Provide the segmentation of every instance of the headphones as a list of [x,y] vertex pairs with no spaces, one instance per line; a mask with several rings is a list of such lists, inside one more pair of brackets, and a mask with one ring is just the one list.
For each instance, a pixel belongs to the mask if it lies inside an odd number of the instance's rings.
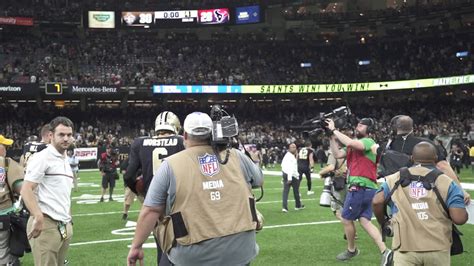
[[397,129],[397,123],[399,118],[403,116],[404,115],[397,115],[393,117],[390,122],[390,127],[394,133],[394,135],[396,135]]
[[[359,123],[360,123],[364,120],[364,123],[361,124],[363,124],[367,126],[367,131],[366,129],[367,134],[369,134],[374,133],[374,132],[376,129],[376,124],[374,119],[372,118],[362,118]],[[365,123],[367,123],[371,125],[367,125]]]

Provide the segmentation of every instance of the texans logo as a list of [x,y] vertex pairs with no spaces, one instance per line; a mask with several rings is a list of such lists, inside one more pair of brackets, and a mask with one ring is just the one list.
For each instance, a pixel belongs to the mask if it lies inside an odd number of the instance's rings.
[[215,10],[214,11],[214,15],[217,20],[218,24],[219,23],[225,22],[229,20],[229,15],[228,11],[224,10],[217,9]]

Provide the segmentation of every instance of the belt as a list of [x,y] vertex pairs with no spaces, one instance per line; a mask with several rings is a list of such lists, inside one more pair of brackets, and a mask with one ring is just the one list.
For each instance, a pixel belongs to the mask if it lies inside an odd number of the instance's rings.
[[43,213],[43,215],[44,217],[49,219],[55,222],[60,223],[66,224],[68,223],[64,222],[54,219],[50,216],[47,214]]
[[353,191],[357,191],[366,190],[373,189],[373,188],[362,186],[361,186],[357,184],[350,184],[348,190],[348,191],[352,192]]

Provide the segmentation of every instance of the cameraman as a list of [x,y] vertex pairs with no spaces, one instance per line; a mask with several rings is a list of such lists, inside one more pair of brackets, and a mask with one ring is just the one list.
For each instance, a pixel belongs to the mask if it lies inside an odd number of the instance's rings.
[[257,224],[254,198],[250,187],[260,187],[263,182],[262,172],[245,154],[235,149],[229,149],[230,155],[226,164],[221,164],[211,145],[213,122],[206,113],[195,112],[188,115],[184,122],[184,136],[186,149],[165,159],[161,164],[151,183],[137,223],[135,234],[127,260],[128,265],[137,265],[138,260],[142,266],[144,255],[142,246],[155,226],[156,221],[160,218],[159,230],[160,244],[174,265],[247,265],[259,254],[255,231]]
[[[364,118],[359,121],[355,130],[356,139],[352,139],[335,128],[334,120],[330,119],[326,119],[327,127],[331,134],[330,147],[335,158],[342,158],[346,157],[349,174],[348,177],[348,193],[344,203],[342,214],[342,219],[348,243],[347,250],[339,254],[336,258],[342,261],[348,260],[358,255],[359,251],[355,245],[355,228],[354,221],[358,219],[361,225],[377,245],[382,255],[382,265],[386,265],[386,263],[393,254],[391,250],[387,249],[380,233],[376,226],[371,223],[372,213],[371,203],[377,189],[376,176],[376,154],[377,146],[374,140],[368,136],[375,127],[375,121],[370,118]],[[339,149],[336,139],[339,140],[345,147],[345,149]]]
[[99,168],[101,173],[102,179],[102,192],[100,202],[104,202],[104,196],[110,184],[109,197],[109,201],[113,201],[112,194],[113,196],[113,188],[114,190],[116,180],[119,178],[117,171],[117,169],[119,166],[118,153],[112,149],[110,145],[106,147],[106,152],[101,154],[99,164]]
[[[464,205],[462,189],[450,178],[444,174],[439,175],[427,188],[424,179],[429,173],[436,169],[437,153],[436,147],[428,142],[419,142],[413,149],[412,159],[415,165],[408,169],[408,177],[402,174],[403,170],[386,177],[386,181],[382,186],[381,193],[377,193],[373,201],[375,215],[380,225],[386,225],[384,208],[386,198],[390,197],[389,204],[393,215],[390,222],[393,232],[392,247],[395,251],[394,260],[394,265],[422,265],[450,265],[450,254],[452,230],[452,223],[460,225],[466,223],[468,216]],[[439,201],[438,196],[432,190],[434,184],[439,191],[440,195],[446,203],[449,213],[448,216]],[[389,193],[396,188],[393,194]],[[401,186],[395,185],[397,181]]]
[[[402,115],[398,115],[393,117],[391,122],[395,137],[394,138],[389,147],[394,150],[411,156],[414,148],[418,143],[425,141],[431,144],[435,145],[436,149],[437,155],[436,167],[451,178],[460,186],[459,180],[447,160],[444,152],[442,146],[438,146],[434,144],[431,140],[415,136],[414,137],[413,130],[413,120],[410,116]],[[468,193],[464,191],[464,203],[469,206],[471,197]]]
[[[332,194],[331,201],[331,209],[338,220],[339,219],[342,223],[342,218],[341,213],[344,201],[347,193],[346,186],[347,181],[346,178],[347,172],[347,168],[346,159],[342,158],[336,159],[330,150],[329,154],[327,164],[319,173],[322,178],[331,178],[332,183],[331,190]],[[342,149],[339,141],[337,141],[338,149]]]

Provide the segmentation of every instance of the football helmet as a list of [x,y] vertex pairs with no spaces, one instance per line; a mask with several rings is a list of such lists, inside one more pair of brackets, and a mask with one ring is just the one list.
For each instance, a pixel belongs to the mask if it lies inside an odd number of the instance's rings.
[[156,118],[155,123],[155,131],[159,131],[164,130],[173,132],[174,134],[178,134],[181,129],[181,124],[179,118],[172,112],[168,111],[164,111],[159,114]]

